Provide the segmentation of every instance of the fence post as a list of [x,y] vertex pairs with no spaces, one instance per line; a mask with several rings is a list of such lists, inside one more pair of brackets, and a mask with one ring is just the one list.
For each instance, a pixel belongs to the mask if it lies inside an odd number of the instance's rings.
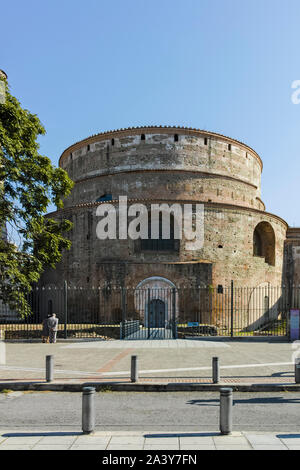
[[219,363],[219,358],[217,357],[213,357],[212,360],[212,375],[213,383],[219,383],[220,378]]
[[0,365],[5,365],[6,363],[6,346],[4,341],[5,337],[5,333],[4,330],[0,329]]
[[138,358],[135,354],[134,356],[131,356],[131,382],[137,382],[138,380]]
[[231,282],[231,336],[232,338],[234,334],[233,331],[233,306],[234,304],[233,305],[234,288],[234,284],[232,279]]
[[50,382],[53,381],[54,371],[54,365],[53,356],[51,355],[47,355],[46,358],[46,382]]
[[227,435],[231,433],[232,429],[232,389],[230,388],[221,388],[220,391],[220,430],[221,434]]
[[172,320],[173,338],[176,339],[177,339],[177,335],[176,318],[176,290],[174,287],[172,290]]
[[148,329],[148,339],[149,339],[151,334],[150,327],[150,288],[148,288],[148,298],[147,313]]
[[67,339],[67,330],[68,312],[68,289],[67,282],[65,279],[64,284],[64,338]]
[[89,434],[93,432],[95,428],[95,410],[94,403],[95,387],[84,387],[82,397],[82,430],[84,434]]
[[125,335],[125,330],[126,312],[126,288],[124,287],[123,286],[121,291],[122,301],[121,299],[122,307],[122,325],[121,332],[122,338],[120,339],[124,339]]

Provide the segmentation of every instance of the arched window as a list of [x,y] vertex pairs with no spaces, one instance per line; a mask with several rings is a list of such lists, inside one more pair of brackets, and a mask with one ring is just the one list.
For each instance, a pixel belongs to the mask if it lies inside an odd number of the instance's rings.
[[273,229],[271,225],[267,222],[260,222],[255,228],[253,234],[253,256],[258,256],[264,258],[266,263],[270,265],[275,266],[275,234]]
[[176,251],[178,245],[174,237],[174,215],[170,213],[170,238],[163,238],[162,233],[162,212],[159,213],[159,239],[151,239],[151,213],[149,210],[148,217],[148,239],[141,239],[141,250],[150,251]]
[[97,201],[95,202],[110,201],[112,200],[112,194],[104,194],[95,200]]

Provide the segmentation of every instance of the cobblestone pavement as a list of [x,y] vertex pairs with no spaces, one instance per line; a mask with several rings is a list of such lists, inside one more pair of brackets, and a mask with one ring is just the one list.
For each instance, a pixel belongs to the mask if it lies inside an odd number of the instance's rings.
[[179,450],[294,450],[300,450],[300,434],[283,433],[241,432],[234,432],[230,435],[226,436],[211,432],[182,432],[162,433],[134,431],[97,432],[91,435],[84,435],[79,432],[40,432],[27,430],[23,432],[0,431],[0,450],[125,450],[164,450],[168,451]]

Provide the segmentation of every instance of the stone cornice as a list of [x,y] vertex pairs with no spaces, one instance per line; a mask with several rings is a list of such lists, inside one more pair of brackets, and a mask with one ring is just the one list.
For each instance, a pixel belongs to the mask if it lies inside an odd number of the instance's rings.
[[233,143],[239,145],[247,151],[249,151],[257,158],[262,171],[263,164],[259,155],[249,146],[235,139],[213,132],[192,128],[176,126],[145,126],[143,127],[131,127],[107,131],[93,135],[75,143],[65,149],[59,159],[59,164],[61,167],[61,162],[64,157],[85,145],[109,139],[134,135],[158,133],[169,134],[173,134],[175,133],[183,135],[204,136],[217,138],[229,143]]
[[[206,176],[204,177],[218,178],[222,178],[242,183],[257,189],[258,187],[252,183],[246,181],[238,178],[232,177],[218,173],[207,172],[194,170],[184,169],[165,169],[161,168],[157,169],[144,169],[139,169],[118,171],[109,171],[108,173],[104,173],[96,175],[88,176],[84,178],[78,180],[74,180],[75,184],[81,183],[90,180],[103,177],[110,176],[114,176],[119,174],[132,173],[158,172],[166,172],[173,173],[177,172],[181,174],[188,173],[193,173]],[[264,204],[262,200],[257,197],[260,202]]]
[[[153,203],[160,204],[166,203],[173,204],[203,204],[206,208],[225,209],[246,211],[251,212],[265,216],[273,218],[280,222],[288,229],[289,227],[286,221],[280,217],[274,214],[270,213],[258,209],[242,206],[237,205],[222,203],[190,200],[186,200],[160,199],[128,199],[127,202],[130,203],[142,203],[149,204]],[[55,211],[47,214],[46,217],[71,212],[75,210],[79,210],[84,208],[95,207],[99,206],[101,204],[118,204],[120,200],[112,200],[110,201],[105,201],[90,203],[84,203],[73,206]]]

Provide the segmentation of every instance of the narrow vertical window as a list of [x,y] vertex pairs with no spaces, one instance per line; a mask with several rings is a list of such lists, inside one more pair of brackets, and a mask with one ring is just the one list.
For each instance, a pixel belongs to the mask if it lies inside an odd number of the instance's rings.
[[204,145],[207,145],[208,141],[208,139],[206,138],[204,138]]
[[231,151],[232,147],[231,148],[231,144],[228,144],[228,150]]
[[142,134],[141,136],[141,140],[144,141],[145,141],[145,134]]
[[177,142],[178,142],[178,134],[175,134],[174,137],[174,141]]
[[111,145],[114,146],[115,142],[113,137],[111,140]]
[[88,143],[87,148],[88,153],[90,150],[90,145]]

